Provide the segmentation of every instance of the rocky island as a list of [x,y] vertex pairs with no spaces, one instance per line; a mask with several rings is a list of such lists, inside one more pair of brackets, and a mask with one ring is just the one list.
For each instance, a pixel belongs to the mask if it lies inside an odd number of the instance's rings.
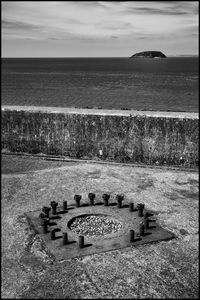
[[145,52],[140,52],[135,54],[130,57],[131,58],[135,58],[139,57],[140,58],[166,58],[166,56],[160,51],[143,51]]

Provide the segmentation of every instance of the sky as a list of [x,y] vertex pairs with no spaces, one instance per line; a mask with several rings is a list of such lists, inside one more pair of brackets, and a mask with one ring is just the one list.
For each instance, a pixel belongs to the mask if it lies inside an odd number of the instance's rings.
[[161,51],[167,56],[182,55],[198,55],[198,1],[1,1],[2,15],[2,57],[129,57],[137,52],[154,50]]

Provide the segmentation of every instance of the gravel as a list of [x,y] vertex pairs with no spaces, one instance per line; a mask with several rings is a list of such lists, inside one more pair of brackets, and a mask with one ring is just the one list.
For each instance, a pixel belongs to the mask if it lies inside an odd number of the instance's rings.
[[89,236],[103,236],[109,234],[114,233],[122,229],[122,224],[118,221],[114,219],[112,219],[106,216],[98,216],[93,215],[89,216],[85,216],[77,217],[71,225],[70,228],[71,230],[80,235]]

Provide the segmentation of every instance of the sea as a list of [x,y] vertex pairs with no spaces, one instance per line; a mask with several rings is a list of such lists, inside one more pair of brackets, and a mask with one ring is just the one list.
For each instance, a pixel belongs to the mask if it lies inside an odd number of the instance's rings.
[[37,106],[90,108],[109,109],[126,109],[160,111],[169,111],[198,112],[198,73],[199,57],[168,57],[163,59],[139,58],[130,58],[118,57],[112,58],[2,58],[1,92],[2,105]]

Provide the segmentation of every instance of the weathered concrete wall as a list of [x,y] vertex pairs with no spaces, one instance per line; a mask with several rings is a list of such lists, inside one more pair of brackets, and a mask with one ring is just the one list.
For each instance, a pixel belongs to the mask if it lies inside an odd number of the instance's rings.
[[84,114],[83,111],[69,112],[64,111],[52,112],[40,108],[31,110],[25,108],[16,110],[11,108],[2,109],[2,149],[13,152],[40,153],[51,155],[60,155],[73,158],[92,159],[98,159],[119,162],[138,163],[163,165],[173,165],[198,166],[198,142],[199,138],[198,125],[199,122],[197,117],[182,117],[162,116],[149,115],[144,113],[136,114],[131,114],[127,112],[116,114],[112,113],[110,114],[94,113]]

